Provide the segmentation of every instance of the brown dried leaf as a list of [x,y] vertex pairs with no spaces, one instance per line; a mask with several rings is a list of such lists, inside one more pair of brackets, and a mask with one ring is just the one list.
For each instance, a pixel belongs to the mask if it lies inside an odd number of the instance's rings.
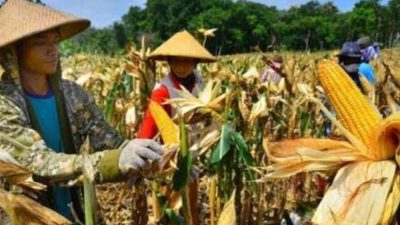
[[234,190],[229,201],[226,203],[220,216],[218,220],[218,225],[236,225],[236,218],[235,203],[234,199],[235,201],[236,190]]
[[38,203],[22,195],[18,195],[12,194],[0,189],[0,199],[3,199],[0,202],[0,206],[7,214],[11,220],[11,224],[16,225],[65,225],[72,223],[54,211],[45,207]]

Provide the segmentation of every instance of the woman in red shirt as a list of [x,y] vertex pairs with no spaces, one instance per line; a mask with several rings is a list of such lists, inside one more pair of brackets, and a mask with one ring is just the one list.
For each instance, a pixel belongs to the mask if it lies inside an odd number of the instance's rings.
[[[175,109],[170,105],[164,103],[169,99],[177,97],[174,89],[180,90],[182,86],[192,93],[193,95],[197,95],[197,92],[203,88],[204,82],[199,72],[195,70],[197,63],[202,62],[215,62],[216,60],[191,34],[186,31],[181,31],[172,36],[172,37],[150,54],[149,59],[164,61],[168,62],[170,69],[170,71],[167,76],[163,78],[153,91],[151,95],[151,99],[163,106],[167,113],[172,117],[175,115]],[[159,132],[149,109],[147,109],[138,134],[138,138],[152,138]]]
[[[197,63],[202,62],[215,62],[216,60],[191,34],[186,31],[182,31],[177,33],[151,53],[149,58],[154,60],[167,61],[170,68],[170,72],[156,86],[151,95],[151,99],[161,105],[172,118],[176,111],[173,106],[164,103],[169,99],[177,97],[174,89],[182,89],[181,85],[196,96],[198,91],[202,89],[204,85],[203,80],[199,72],[195,70]],[[147,109],[138,134],[138,138],[147,138],[152,139],[158,132],[157,126],[153,118],[149,109]],[[193,225],[200,225],[199,214],[199,210],[197,202],[198,198],[197,189],[197,181],[194,180],[190,185],[190,189],[189,193],[191,201],[191,209],[193,218]]]

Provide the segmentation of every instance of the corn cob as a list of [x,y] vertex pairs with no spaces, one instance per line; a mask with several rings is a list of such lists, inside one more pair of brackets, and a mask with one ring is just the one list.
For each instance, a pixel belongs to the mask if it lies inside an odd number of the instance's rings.
[[[378,124],[381,119],[380,115],[366,99],[347,73],[336,63],[333,61],[325,60],[318,65],[319,75],[319,79],[329,100],[336,112],[339,120],[343,125],[346,128],[354,135],[362,141],[367,147],[366,151],[372,151],[369,147],[370,140],[373,128]],[[363,152],[367,156],[371,156],[372,152]]]
[[178,127],[169,116],[166,112],[163,107],[160,106],[157,102],[151,101],[150,100],[149,107],[150,111],[160,133],[163,140],[164,144],[179,144],[179,129]]

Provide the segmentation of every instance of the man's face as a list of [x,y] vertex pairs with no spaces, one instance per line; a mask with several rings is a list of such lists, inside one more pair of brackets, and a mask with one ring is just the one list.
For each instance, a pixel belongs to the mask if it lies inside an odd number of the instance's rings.
[[169,60],[169,64],[172,72],[178,77],[180,78],[184,78],[188,76],[193,73],[194,68],[196,63],[195,59],[180,57],[171,57]]
[[55,30],[44,32],[31,37],[22,40],[19,44],[18,50],[19,66],[23,69],[31,73],[43,75],[48,75],[55,74],[57,69],[58,59],[58,44],[60,40],[60,33]]

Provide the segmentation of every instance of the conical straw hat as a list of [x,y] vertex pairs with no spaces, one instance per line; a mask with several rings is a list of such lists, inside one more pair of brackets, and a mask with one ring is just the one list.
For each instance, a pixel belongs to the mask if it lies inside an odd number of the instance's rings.
[[30,36],[59,27],[61,34],[61,39],[64,40],[82,31],[90,26],[90,21],[85,19],[80,18],[53,9],[44,5],[30,2],[26,0],[8,0],[0,7],[0,48]]
[[149,55],[149,58],[157,60],[167,60],[168,57],[184,57],[197,59],[201,62],[214,62],[216,61],[215,57],[206,50],[190,33],[185,30],[184,31],[178,32],[156,49]]

